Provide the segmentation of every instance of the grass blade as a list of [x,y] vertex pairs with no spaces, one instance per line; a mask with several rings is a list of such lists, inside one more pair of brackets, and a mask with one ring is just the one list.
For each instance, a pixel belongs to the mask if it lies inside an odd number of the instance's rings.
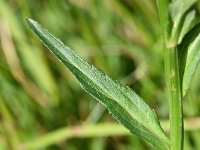
[[34,32],[38,35],[41,40],[56,56],[73,74],[80,83],[84,89],[99,101],[107,107],[109,111],[116,119],[133,133],[145,139],[160,149],[168,148],[168,139],[161,128],[157,117],[154,111],[134,92],[128,87],[122,85],[118,82],[113,80],[100,70],[89,64],[68,47],[63,44],[60,40],[54,37],[54,36],[32,19],[27,19],[28,24],[30,25]]
[[[61,142],[59,141],[64,141],[68,139],[75,138],[86,138],[96,137],[98,134],[98,137],[116,136],[121,136],[130,135],[130,133],[127,129],[120,125],[116,123],[98,123],[100,124],[85,125],[73,127],[64,127],[51,132],[43,135],[38,138],[29,140],[25,142],[22,144],[25,149],[32,150],[39,149],[43,149],[47,148],[52,145]],[[200,129],[200,118],[189,118],[191,119],[186,119],[184,120],[184,124],[185,126],[184,131],[195,131]],[[170,125],[168,120],[162,120],[161,123],[162,126],[165,131],[168,132],[170,131]],[[78,130],[79,132],[76,131]],[[135,144],[134,147],[135,149]]]

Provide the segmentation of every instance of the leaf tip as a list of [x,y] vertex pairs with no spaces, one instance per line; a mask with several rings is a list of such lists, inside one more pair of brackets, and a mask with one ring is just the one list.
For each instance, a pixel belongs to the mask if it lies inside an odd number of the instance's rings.
[[37,27],[37,22],[32,19],[28,17],[26,17],[26,21],[30,27],[34,29],[35,28]]
[[31,27],[33,25],[35,21],[32,19],[28,17],[26,17],[26,21]]

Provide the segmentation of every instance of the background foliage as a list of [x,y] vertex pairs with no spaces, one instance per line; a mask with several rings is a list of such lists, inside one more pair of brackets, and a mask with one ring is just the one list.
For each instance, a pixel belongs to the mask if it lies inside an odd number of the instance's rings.
[[[35,19],[57,36],[67,45],[76,51],[82,57],[122,83],[128,85],[144,98],[151,107],[155,109],[161,119],[167,119],[168,115],[168,111],[165,84],[162,45],[162,40],[156,5],[154,0],[128,0],[124,1],[120,0],[62,0],[58,1],[48,0],[0,0],[0,106],[0,150],[11,149],[11,150],[22,149],[31,149],[31,142],[44,135],[52,139],[51,133],[65,127],[69,128],[79,125],[89,125],[98,123],[102,124],[101,128],[105,130],[109,129],[108,122],[115,122],[102,105],[98,104],[93,98],[83,91],[77,82],[72,76],[35,37],[31,32],[26,23],[25,19],[27,16]],[[52,145],[48,145],[45,149],[55,150],[60,149],[65,149],[74,150],[83,148],[87,150],[114,150],[135,149],[140,150],[151,149],[147,143],[134,136],[112,136],[106,137],[98,132],[90,138],[76,138],[64,140],[57,139]],[[189,91],[184,101],[184,117],[197,117],[200,112],[200,95],[199,76],[200,70],[198,69]],[[200,144],[198,141],[200,135],[199,131],[187,132],[185,138],[185,150],[200,149]],[[28,148],[23,147],[27,141],[29,144]],[[45,141],[41,141],[40,145],[45,145]],[[61,132],[58,137],[63,133]]]

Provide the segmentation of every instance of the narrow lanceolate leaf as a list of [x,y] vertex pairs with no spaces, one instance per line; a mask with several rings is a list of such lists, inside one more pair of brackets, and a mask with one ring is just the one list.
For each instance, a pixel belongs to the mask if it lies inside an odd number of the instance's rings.
[[[174,45],[180,44],[181,40],[179,35],[180,35],[182,24],[186,23],[186,24],[189,22],[185,21],[185,16],[186,16],[188,12],[187,11],[198,1],[196,0],[175,0],[170,3],[169,8],[170,15],[173,23],[171,32],[169,45]],[[188,19],[192,19],[192,16],[188,16],[191,17]],[[186,31],[182,31],[183,33]]]
[[38,35],[41,40],[56,56],[73,74],[80,83],[84,89],[94,97],[100,102],[106,106],[111,114],[122,124],[126,127],[133,133],[145,139],[153,144],[160,149],[164,149],[164,148],[168,147],[168,139],[161,128],[157,117],[154,111],[146,104],[144,102],[139,96],[128,87],[122,85],[118,82],[113,80],[100,70],[89,64],[68,47],[63,44],[60,40],[56,38],[50,33],[46,29],[42,28],[39,24],[31,19],[27,19],[28,24],[32,27],[33,31]]
[[171,3],[169,8],[170,10],[170,12],[173,22],[175,22],[175,24],[178,23],[183,16],[189,8],[197,2],[197,0],[176,0],[172,2]]
[[188,13],[185,18],[183,24],[180,34],[178,41],[178,43],[182,43],[181,42],[183,38],[195,25],[196,21],[195,22],[196,17],[195,19],[195,12],[196,14],[195,10],[193,10],[189,12]]
[[193,76],[199,63],[200,59],[200,24],[198,24],[187,34],[183,40],[181,45],[177,48],[179,48],[178,52],[179,50],[180,75],[181,80],[182,78],[182,90],[183,96],[185,95],[189,87]]

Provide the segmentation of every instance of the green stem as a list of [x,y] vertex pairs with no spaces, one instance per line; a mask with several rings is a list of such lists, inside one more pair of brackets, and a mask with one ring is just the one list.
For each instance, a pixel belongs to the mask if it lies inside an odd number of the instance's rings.
[[166,50],[165,60],[166,74],[167,84],[169,96],[169,109],[170,125],[171,131],[170,129],[171,148],[171,150],[182,150],[183,146],[183,125],[182,106],[182,97],[180,88],[179,71],[178,60],[178,56],[176,47],[168,47]]

